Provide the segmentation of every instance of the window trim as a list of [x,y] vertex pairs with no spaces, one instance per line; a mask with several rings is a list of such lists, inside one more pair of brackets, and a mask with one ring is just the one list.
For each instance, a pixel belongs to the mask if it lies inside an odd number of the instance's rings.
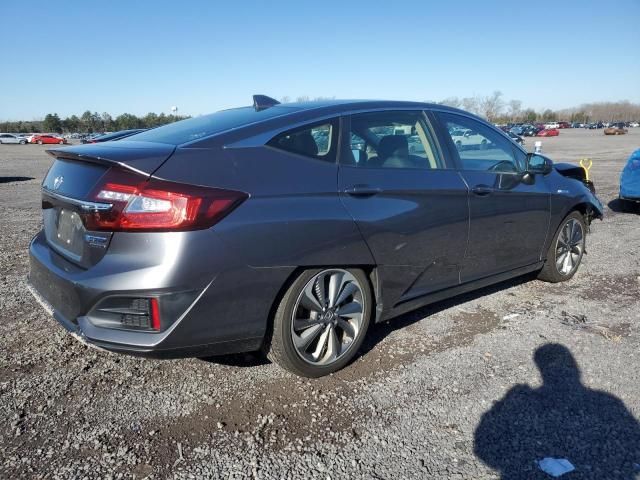
[[[321,120],[317,120],[280,131],[271,137],[263,146],[269,148],[281,153],[285,153],[291,155],[328,164],[336,164],[338,161],[340,146],[340,118],[334,116]],[[271,143],[283,135],[293,134],[312,129],[324,125],[331,125],[331,130],[330,147],[327,153],[323,156],[312,156],[287,150]]]
[[[454,170],[457,166],[451,163],[449,156],[444,154],[436,129],[433,125],[434,121],[423,108],[386,108],[382,109],[378,109],[350,112],[346,113],[341,116],[341,140],[338,158],[338,163],[341,168],[354,168],[366,170],[407,171],[419,171],[426,172],[436,170],[440,171],[447,170]],[[438,156],[442,166],[434,168],[408,167],[407,168],[371,167],[367,166],[363,167],[349,164],[343,162],[344,156],[351,155],[350,141],[351,127],[351,118],[356,115],[363,115],[383,113],[392,113],[394,112],[416,113],[421,116],[421,119],[425,126],[425,131],[432,141],[432,149],[434,154]]]

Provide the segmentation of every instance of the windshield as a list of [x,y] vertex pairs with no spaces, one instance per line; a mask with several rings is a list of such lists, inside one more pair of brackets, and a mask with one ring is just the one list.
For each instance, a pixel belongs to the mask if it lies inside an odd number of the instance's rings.
[[220,111],[212,114],[191,118],[166,125],[128,137],[127,140],[165,143],[179,145],[206,137],[223,131],[291,113],[292,109],[288,107],[281,107],[276,106],[258,112],[252,107],[246,107]]

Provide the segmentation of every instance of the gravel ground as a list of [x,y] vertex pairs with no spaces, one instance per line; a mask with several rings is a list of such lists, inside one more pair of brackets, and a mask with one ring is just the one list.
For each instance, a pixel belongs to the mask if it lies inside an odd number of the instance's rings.
[[25,288],[28,242],[40,227],[39,185],[51,160],[40,146],[0,145],[0,478],[368,478],[549,478],[533,463],[545,457],[567,457],[577,469],[563,478],[640,478],[640,215],[619,213],[615,200],[620,169],[632,150],[640,146],[640,128],[623,137],[605,137],[601,131],[564,130],[559,137],[543,139],[544,151],[557,161],[574,161],[587,155],[594,159],[592,174],[601,200],[608,205],[605,220],[595,222],[588,243],[588,253],[578,274],[567,284],[548,285],[527,277],[442,302],[372,328],[358,360],[340,373],[314,381],[297,378],[252,355],[166,361],[148,360],[95,351],[73,340],[37,305]]

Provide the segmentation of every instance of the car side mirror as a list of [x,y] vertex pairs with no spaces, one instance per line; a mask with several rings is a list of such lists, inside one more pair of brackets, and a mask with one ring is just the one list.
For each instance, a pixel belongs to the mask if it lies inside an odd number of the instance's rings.
[[550,173],[553,168],[553,164],[551,160],[541,155],[534,153],[527,154],[526,168],[526,172],[533,175],[538,174],[546,175]]

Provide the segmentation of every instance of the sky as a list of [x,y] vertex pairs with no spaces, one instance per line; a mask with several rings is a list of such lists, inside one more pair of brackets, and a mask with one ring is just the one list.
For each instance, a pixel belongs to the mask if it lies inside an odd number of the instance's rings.
[[298,96],[436,101],[451,97],[467,97],[501,91],[506,100],[521,99],[523,107],[560,109],[595,101],[629,100],[640,104],[640,0],[531,2],[462,0],[446,1],[330,1],[233,1],[175,0],[135,1],[115,0],[98,2],[69,0],[60,2],[34,0],[27,3],[7,2],[2,6],[0,40],[4,52],[0,66],[0,120],[34,120],[54,112],[63,117],[89,110],[116,116],[125,112],[141,115],[151,111],[170,113],[171,106],[178,106],[178,114],[197,115],[251,103],[251,94],[260,93],[277,98]]

